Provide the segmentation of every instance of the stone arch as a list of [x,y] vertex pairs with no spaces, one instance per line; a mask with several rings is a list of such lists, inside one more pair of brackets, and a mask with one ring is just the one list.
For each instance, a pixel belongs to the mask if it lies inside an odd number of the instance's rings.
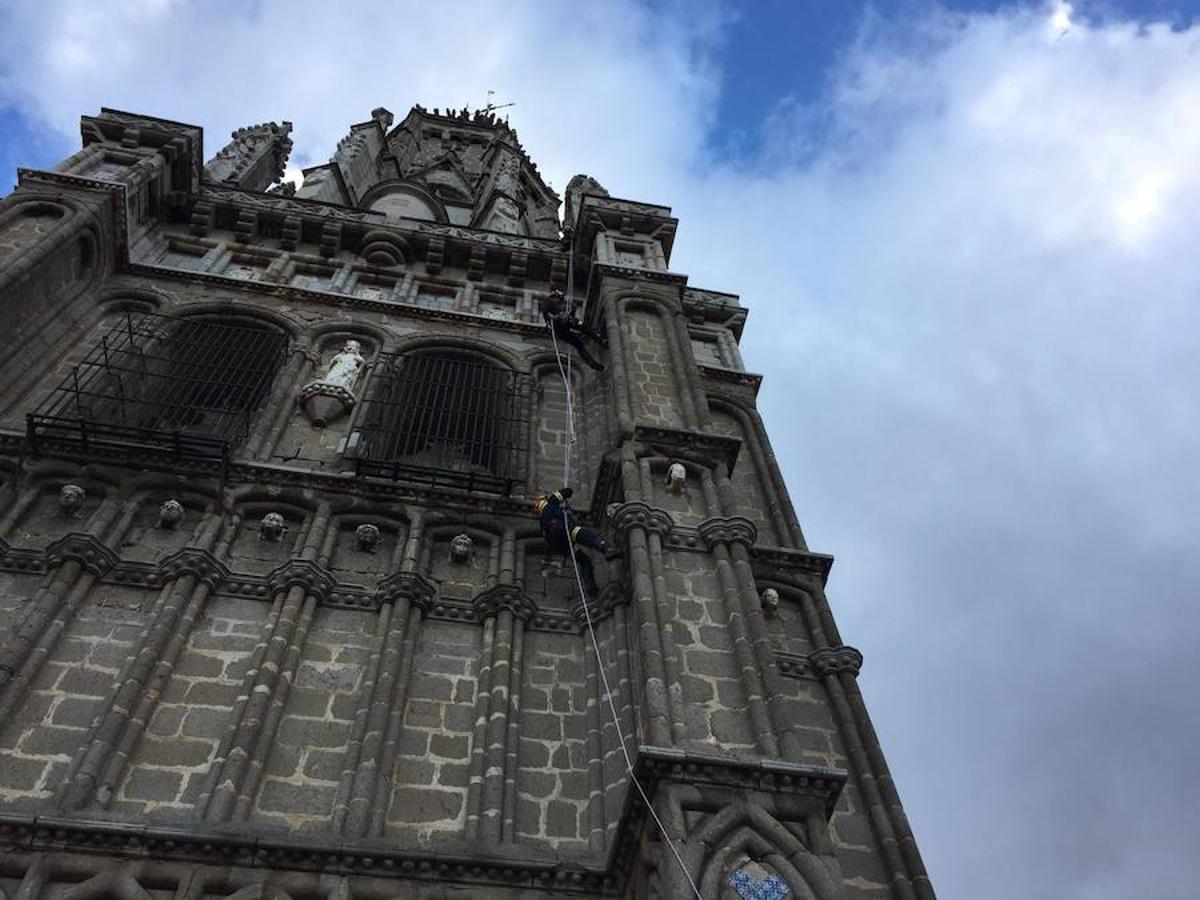
[[253,306],[241,304],[230,300],[188,301],[163,312],[176,320],[202,319],[227,320],[234,324],[241,323],[272,326],[285,334],[289,339],[294,340],[301,336],[302,328],[292,319],[275,311]]
[[703,848],[696,880],[704,897],[735,898],[739,896],[727,887],[734,871],[749,859],[772,868],[791,890],[795,900],[832,900],[839,896],[840,886],[820,858],[815,855],[787,828],[762,807],[750,802],[743,802],[724,809],[712,816],[689,839]]
[[89,879],[66,890],[60,896],[61,900],[153,900],[152,895],[144,889],[128,871],[117,869],[98,874]]
[[408,180],[398,180],[381,183],[372,188],[363,198],[360,205],[364,208],[383,213],[389,219],[415,219],[446,224],[449,220],[444,204],[432,193],[422,186]]
[[730,478],[737,494],[746,500],[736,509],[726,509],[725,514],[745,514],[754,521],[759,530],[760,543],[790,547],[794,545],[784,512],[786,501],[782,493],[784,489],[773,476],[756,418],[738,401],[716,394],[709,394],[710,425],[713,430],[742,440],[742,446]]
[[522,365],[522,358],[508,349],[489,344],[481,340],[453,332],[425,332],[404,337],[396,341],[393,352],[403,354],[441,350],[466,353],[498,364],[516,372],[527,371]]

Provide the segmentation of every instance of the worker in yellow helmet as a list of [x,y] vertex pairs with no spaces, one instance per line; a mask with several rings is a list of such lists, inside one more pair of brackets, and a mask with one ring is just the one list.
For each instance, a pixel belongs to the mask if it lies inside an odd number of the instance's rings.
[[[620,552],[594,530],[576,523],[567,503],[574,491],[568,486],[554,492],[538,496],[534,503],[534,513],[539,519],[540,529],[548,550],[559,555],[570,555],[570,544],[595,550],[603,554],[607,560],[620,556]],[[575,555],[581,578],[587,591],[594,594],[598,590],[595,580],[592,562],[587,554],[577,551]]]

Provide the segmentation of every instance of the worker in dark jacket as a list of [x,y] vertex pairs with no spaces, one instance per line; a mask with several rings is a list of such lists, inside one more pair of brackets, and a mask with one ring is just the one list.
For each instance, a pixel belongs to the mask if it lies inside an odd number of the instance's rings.
[[[567,502],[574,492],[569,486],[549,494],[540,495],[534,502],[534,514],[538,516],[540,529],[548,550],[556,554],[567,556],[571,553],[570,544],[598,551],[610,560],[621,554],[600,535],[590,528],[576,524]],[[594,576],[592,561],[587,554],[577,551],[575,555],[581,578],[587,591],[594,594],[598,591]]]
[[566,343],[574,347],[584,361],[595,370],[603,371],[605,366],[594,358],[584,346],[583,340],[584,336],[603,346],[607,346],[607,339],[594,329],[588,327],[576,317],[574,304],[567,301],[561,291],[553,290],[541,301],[540,310],[548,326],[553,330],[556,340]]

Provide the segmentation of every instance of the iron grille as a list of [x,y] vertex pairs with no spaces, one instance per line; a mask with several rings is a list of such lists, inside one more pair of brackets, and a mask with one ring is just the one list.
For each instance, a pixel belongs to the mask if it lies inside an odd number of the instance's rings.
[[86,356],[28,419],[28,431],[33,451],[64,445],[89,451],[139,450],[179,457],[228,458],[229,450],[247,436],[255,414],[269,393],[272,381],[287,357],[287,336],[269,325],[204,318],[176,319],[153,314],[127,314]]
[[347,451],[356,457],[357,473],[508,496],[520,478],[525,459],[528,417],[527,377],[467,354],[420,351],[408,354],[383,354],[376,362],[365,400],[359,409]]

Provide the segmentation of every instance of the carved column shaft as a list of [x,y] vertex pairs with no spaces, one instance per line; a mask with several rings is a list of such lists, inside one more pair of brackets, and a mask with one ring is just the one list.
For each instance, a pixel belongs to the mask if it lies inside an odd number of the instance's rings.
[[735,576],[732,569],[728,545],[723,542],[715,542],[710,548],[716,563],[718,579],[729,625],[732,646],[739,670],[741,684],[746,696],[748,711],[755,736],[757,749],[764,755],[773,757],[778,755],[778,748],[765,700],[764,689],[746,625],[744,612]]
[[603,769],[604,761],[603,738],[601,720],[602,689],[598,669],[599,663],[593,650],[589,636],[583,635],[584,648],[586,703],[586,715],[589,795],[587,808],[589,849],[595,852],[603,852],[605,836],[604,779]]
[[671,324],[680,352],[680,358],[677,371],[682,371],[685,376],[687,390],[691,396],[696,418],[695,428],[704,428],[708,420],[709,412],[707,399],[691,347],[691,338],[684,313],[680,310],[671,315]]
[[681,665],[674,632],[675,612],[670,601],[666,580],[662,548],[662,535],[652,531],[647,534],[652,585],[655,597],[655,607],[658,617],[658,629],[667,687],[667,696],[671,733],[675,742],[682,742],[686,736],[682,713],[684,703],[682,693]]
[[232,814],[243,781],[262,730],[289,646],[302,618],[306,592],[303,587],[297,585],[279,593],[276,599],[280,606],[278,615],[271,624],[265,640],[265,651],[247,695],[238,698],[245,703],[237,719],[228,751],[214,760],[213,766],[218,775],[210,797],[202,797],[203,816],[211,821],[225,821]]
[[248,816],[280,724],[284,715],[291,688],[295,681],[305,645],[317,607],[318,599],[314,594],[307,594],[299,622],[290,639],[262,726],[242,778],[232,818],[243,819]]
[[496,616],[496,622],[488,716],[480,818],[480,838],[484,841],[499,841],[501,833],[505,749],[514,641],[514,615],[510,609],[501,609]]
[[521,686],[523,678],[524,648],[526,631],[525,622],[518,617],[514,624],[512,659],[507,717],[503,788],[503,811],[501,839],[510,843],[516,840],[516,810],[519,737],[521,698]]
[[478,836],[481,813],[485,752],[492,681],[492,660],[496,629],[496,618],[490,616],[483,622],[483,630],[480,668],[477,680],[476,709],[475,724],[472,737],[469,781],[468,785],[467,814],[465,828],[466,836],[470,841]]
[[386,727],[379,755],[379,763],[375,779],[375,789],[371,812],[371,819],[368,834],[373,835],[383,835],[392,796],[393,775],[396,765],[409,685],[425,611],[421,607],[410,602],[408,608],[406,633],[399,648],[400,666],[392,688],[393,700],[387,714]]
[[609,342],[610,358],[609,380],[612,386],[617,408],[617,416],[619,429],[623,438],[633,433],[634,425],[628,376],[628,365],[622,332],[620,327],[618,309],[623,316],[624,310],[615,304],[610,304],[605,323]]
[[680,344],[679,335],[674,323],[675,315],[666,308],[659,306],[659,318],[667,345],[668,357],[671,361],[671,371],[677,379],[675,386],[682,418],[686,427],[698,429],[701,425],[689,376],[689,371],[695,371],[695,365],[691,358],[690,339],[687,345],[688,354],[685,358]]
[[735,573],[740,592],[740,601],[769,708],[784,758],[793,761],[799,761],[801,753],[799,741],[794,733],[792,719],[788,711],[784,685],[778,670],[772,641],[763,613],[750,562],[748,548],[744,543],[736,542],[730,548]]
[[659,746],[671,746],[672,725],[669,707],[666,671],[659,631],[660,627],[651,572],[648,543],[644,529],[635,526],[629,532],[629,562],[633,585],[634,600],[638,613],[640,650],[645,679],[643,696],[650,743]]

